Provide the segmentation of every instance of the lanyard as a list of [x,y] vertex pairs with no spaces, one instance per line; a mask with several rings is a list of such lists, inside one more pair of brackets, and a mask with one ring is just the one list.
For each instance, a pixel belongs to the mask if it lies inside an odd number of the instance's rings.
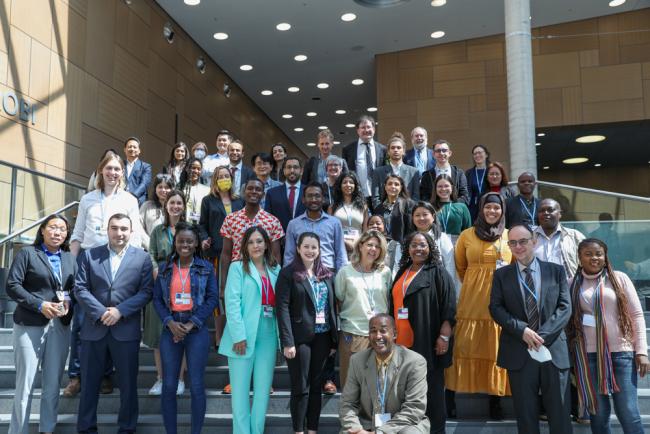
[[59,257],[59,266],[58,270],[56,270],[51,260],[50,261],[50,256],[49,252],[43,243],[42,245],[41,243],[41,247],[47,256],[48,262],[55,278],[55,279],[59,285],[62,285],[62,262],[60,254],[60,251],[53,255],[58,255]]
[[343,203],[343,208],[346,214],[349,228],[352,228],[352,217],[346,205],[344,204]]
[[191,266],[193,265],[193,258],[188,269],[187,273],[185,277],[183,277],[183,275],[180,262],[180,257],[178,260],[178,267],[179,279],[181,283],[181,293],[185,293],[185,288],[187,281],[190,277]]
[[[451,203],[449,203],[444,206],[440,212],[441,216],[442,216],[441,221],[441,222],[443,226],[443,233],[447,233],[448,222],[451,212]],[[447,213],[444,212],[445,208],[447,211]]]
[[[314,296],[315,304],[316,311],[319,312],[323,310],[318,308],[319,302],[321,295],[323,292],[321,288],[321,283],[317,281],[315,277],[310,277],[309,280]],[[322,286],[325,286],[326,291],[327,290],[327,286],[323,285]]]
[[268,277],[268,272],[267,274],[266,271],[264,276],[259,276],[261,277],[263,294],[266,301],[266,305],[270,305],[269,296],[270,289],[271,285],[270,280]]
[[362,270],[361,272],[361,276],[367,291],[368,299],[370,306],[372,311],[375,311],[374,292],[375,290],[369,286],[365,278],[365,274]]
[[377,393],[379,401],[380,409],[380,413],[385,413],[385,403],[387,387],[387,375],[388,367],[385,367],[383,375],[383,391],[379,379],[379,371],[376,380],[376,385]]
[[[406,271],[404,279],[402,281],[402,286],[401,288],[403,297],[402,300],[402,308],[404,303],[405,294],[410,284],[410,281],[407,285],[409,274],[412,270],[412,266],[410,266]],[[412,281],[419,273],[422,269],[424,267],[419,267],[421,268],[417,271],[416,271],[411,280]]]
[[172,247],[172,249],[174,248],[173,243],[173,237],[172,232],[170,227],[168,227],[167,230],[167,234],[170,246]]
[[482,189],[482,185],[485,179],[487,168],[483,169],[482,168],[483,172],[480,180],[479,182],[479,178],[478,173],[479,169],[475,167],[475,178],[478,190],[477,189],[478,194],[476,198],[475,199],[475,203],[478,203],[478,200],[481,194]]
[[332,203],[331,188],[328,183],[327,185],[328,191],[329,202],[330,206]]
[[497,252],[498,258],[500,260],[502,260],[501,249],[502,238],[499,238],[498,243],[498,245],[496,241],[493,245],[495,248]]
[[519,196],[519,200],[522,207],[525,211],[527,215],[531,218],[531,224],[535,224],[536,207],[536,203],[534,197],[533,200],[532,214],[528,207],[523,200]]
[[[531,289],[522,278],[521,273],[519,269],[519,265],[517,264],[516,266],[517,276],[520,283],[524,288],[527,292],[531,294],[537,303],[538,301],[538,297],[534,289],[535,288]],[[532,269],[531,272],[532,274]]]

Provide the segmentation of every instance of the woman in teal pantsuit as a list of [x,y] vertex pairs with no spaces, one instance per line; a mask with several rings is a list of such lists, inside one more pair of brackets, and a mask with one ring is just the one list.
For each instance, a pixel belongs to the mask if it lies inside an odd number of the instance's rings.
[[[219,349],[219,353],[228,357],[229,371],[232,390],[231,398],[233,418],[233,434],[263,434],[265,418],[279,342],[275,309],[275,296],[274,289],[280,269],[271,253],[269,236],[263,228],[256,226],[250,228],[245,232],[242,242],[242,260],[234,262],[230,265],[225,292],[225,306],[227,322]],[[253,403],[251,408],[249,397],[251,376],[253,380],[254,390]]]

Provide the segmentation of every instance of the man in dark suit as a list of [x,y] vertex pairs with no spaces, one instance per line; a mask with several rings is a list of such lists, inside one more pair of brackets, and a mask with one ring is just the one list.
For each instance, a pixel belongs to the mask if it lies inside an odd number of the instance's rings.
[[425,172],[422,176],[420,188],[420,198],[426,201],[430,201],[433,191],[435,178],[442,174],[446,174],[452,178],[458,197],[457,202],[462,202],[469,205],[469,192],[465,172],[459,167],[450,164],[450,160],[452,153],[449,142],[445,140],[439,139],[434,142],[433,149],[433,154],[436,161],[434,168]]
[[413,148],[407,151],[404,157],[404,162],[408,165],[415,167],[421,176],[425,171],[434,169],[436,162],[432,150],[427,145],[427,131],[421,127],[415,127],[411,133],[411,141]]
[[[317,136],[317,146],[320,153],[316,156],[310,157],[303,167],[302,182],[305,185],[316,182],[321,184],[327,181],[327,175],[326,160],[332,153],[334,137],[332,133],[329,129],[320,130]],[[343,171],[347,172],[348,169],[345,161],[343,161]]]
[[506,202],[506,227],[510,228],[516,225],[523,224],[535,226],[539,224],[537,211],[539,207],[540,200],[534,196],[534,192],[536,185],[536,178],[531,172],[524,172],[518,178],[517,184],[519,191],[519,195],[509,198]]
[[118,417],[119,433],[135,433],[138,416],[137,382],[139,345],[141,337],[140,320],[142,308],[151,300],[153,284],[151,259],[145,251],[129,245],[132,226],[130,218],[124,214],[114,214],[108,221],[108,243],[83,252],[75,282],[74,294],[85,314],[80,333],[81,341],[81,374],[82,378],[77,427],[78,433],[97,433],[97,411],[98,397],[107,353],[111,355],[117,372],[120,392],[120,408]]
[[389,174],[394,174],[400,176],[404,182],[409,194],[412,199],[417,201],[419,197],[420,175],[415,167],[404,164],[403,159],[405,147],[405,141],[400,137],[393,137],[388,143],[389,164],[384,166],[379,167],[374,170],[372,181],[372,209],[374,210],[380,203],[384,187],[384,183]]
[[374,141],[375,127],[375,120],[370,116],[364,115],[359,118],[356,124],[357,140],[347,145],[343,148],[342,157],[345,160],[350,171],[356,172],[363,192],[364,197],[368,199],[368,205],[371,206],[370,202],[372,178],[374,170],[379,167],[385,165],[386,148],[381,143]]
[[243,164],[244,146],[240,140],[235,139],[228,145],[229,167],[232,179],[232,191],[236,197],[241,197],[241,192],[242,186],[246,185],[248,180],[256,177],[256,176],[252,168]]
[[285,178],[284,184],[269,189],[266,194],[265,211],[277,217],[286,233],[288,222],[306,211],[301,200],[303,187],[300,180],[302,173],[301,159],[294,157],[289,157],[285,159],[283,171]]
[[489,308],[492,317],[502,328],[497,359],[497,364],[508,372],[519,433],[539,434],[539,408],[538,395],[541,388],[543,404],[547,412],[550,432],[560,434],[571,433],[570,400],[567,392],[570,364],[567,342],[564,329],[570,319],[571,311],[570,295],[564,267],[537,259],[533,256],[537,237],[529,226],[515,225],[508,233],[508,244],[517,262],[495,270]]
[[151,182],[152,176],[152,172],[151,165],[140,160],[139,157],[141,152],[139,139],[135,137],[130,137],[125,141],[124,150],[126,157],[124,163],[126,170],[125,174],[126,184],[126,190],[134,196],[138,201],[138,205],[142,205],[147,198],[147,192]]

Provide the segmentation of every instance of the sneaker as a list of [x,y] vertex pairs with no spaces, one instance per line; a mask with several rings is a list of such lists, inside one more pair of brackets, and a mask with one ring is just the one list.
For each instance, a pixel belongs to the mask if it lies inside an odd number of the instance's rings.
[[183,380],[179,380],[176,394],[178,395],[182,395],[185,391],[185,384]]
[[329,380],[324,384],[323,389],[323,394],[328,395],[333,395],[337,393],[337,388],[335,384],[330,380]]
[[63,396],[68,397],[74,397],[79,393],[80,389],[80,382],[79,378],[75,377],[76,378],[71,378],[68,384],[65,388],[63,392]]
[[157,379],[157,380],[151,388],[148,393],[149,395],[153,395],[157,396],[161,395],[162,391],[162,381],[161,379]]
[[231,386],[232,385],[228,384],[223,388],[222,394],[225,394],[230,395],[232,393]]

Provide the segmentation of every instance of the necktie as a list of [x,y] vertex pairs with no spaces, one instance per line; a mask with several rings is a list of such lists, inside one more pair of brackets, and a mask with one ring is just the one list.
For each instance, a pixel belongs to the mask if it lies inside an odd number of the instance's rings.
[[234,182],[236,174],[238,168],[235,166],[236,167],[231,167],[230,170],[231,175],[233,184],[234,184]]
[[294,208],[295,198],[295,194],[296,186],[290,186],[290,190],[288,198],[289,202],[289,206],[291,218],[293,219],[295,210]]
[[532,270],[529,268],[525,268],[524,272],[526,276],[525,279],[525,283],[528,288],[525,292],[526,292],[526,307],[528,318],[529,327],[536,332],[539,327],[539,314],[536,297],[534,296],[535,286],[532,274]]
[[415,149],[416,163],[417,168],[420,174],[420,175],[425,171],[424,162],[422,158],[422,155],[420,150]]
[[372,155],[370,147],[370,143],[364,143],[364,145],[366,149],[366,158],[365,158],[367,169],[367,175],[368,179],[372,179],[373,171],[374,171],[374,167],[372,159]]

